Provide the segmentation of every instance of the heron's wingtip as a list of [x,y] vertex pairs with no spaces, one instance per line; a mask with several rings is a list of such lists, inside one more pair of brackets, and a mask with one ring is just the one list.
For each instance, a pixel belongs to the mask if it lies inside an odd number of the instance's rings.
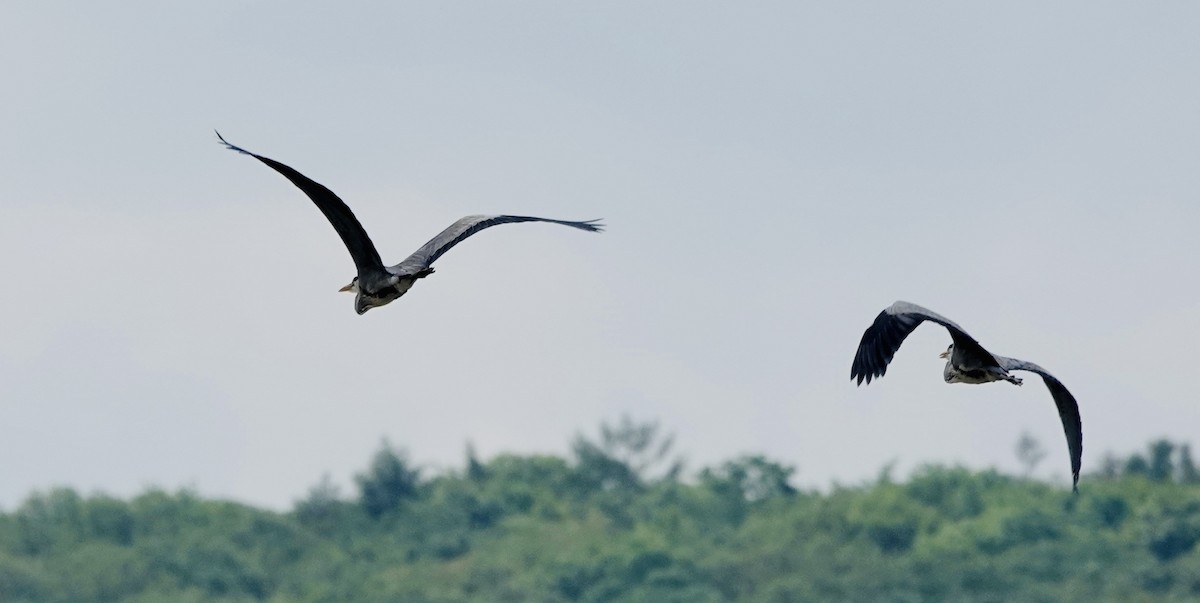
[[869,385],[871,377],[869,373],[859,372],[856,370],[852,369],[851,380],[856,380],[856,387],[860,387],[863,383],[864,379]]
[[228,142],[227,142],[219,132],[219,131],[214,128],[214,132],[216,135],[220,143],[224,145],[227,149],[252,156],[256,156],[254,154]]

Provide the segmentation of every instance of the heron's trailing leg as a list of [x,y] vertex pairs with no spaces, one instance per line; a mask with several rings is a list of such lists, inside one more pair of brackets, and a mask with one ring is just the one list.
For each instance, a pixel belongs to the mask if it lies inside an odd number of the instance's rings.
[[1006,375],[1002,378],[1018,386],[1022,385],[1022,379],[1011,375]]

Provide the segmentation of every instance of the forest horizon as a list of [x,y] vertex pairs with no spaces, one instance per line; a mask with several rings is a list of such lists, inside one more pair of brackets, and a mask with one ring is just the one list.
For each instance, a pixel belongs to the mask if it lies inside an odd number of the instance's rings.
[[[426,475],[402,450],[384,443],[355,478],[355,492],[344,493],[325,476],[285,513],[203,497],[189,490],[148,490],[127,500],[63,488],[32,494],[16,509],[0,513],[0,600],[16,602],[84,601],[311,602],[323,601],[595,601],[1185,601],[1200,596],[1200,478],[1188,444],[1158,440],[1128,457],[1107,456],[1102,466],[1086,470],[1077,495],[1064,485],[988,470],[929,464],[898,480],[887,466],[870,483],[831,486],[827,491],[797,489],[790,481],[795,468],[760,455],[744,455],[687,475],[670,437],[655,424],[627,420],[602,425],[598,437],[575,436],[569,456],[502,454],[483,462],[469,446],[463,467]],[[1024,435],[1014,449],[1028,473],[1047,455],[1036,440]]]

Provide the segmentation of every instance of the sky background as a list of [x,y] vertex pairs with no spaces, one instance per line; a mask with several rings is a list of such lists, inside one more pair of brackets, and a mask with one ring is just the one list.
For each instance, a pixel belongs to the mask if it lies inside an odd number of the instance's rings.
[[[1026,430],[1049,452],[1035,474],[1066,485],[1069,467],[1061,426],[1048,392],[1035,376],[1023,386],[943,384],[944,329],[926,324],[909,337],[883,380],[858,388],[847,378],[858,339],[880,310],[899,299],[920,303],[957,321],[993,352],[1039,363],[1059,377],[1080,400],[1086,475],[1108,451],[1126,455],[1158,436],[1200,444],[1194,342],[1200,335],[1200,35],[1200,4],[1188,2],[826,3],[780,2],[363,2],[69,3],[11,0],[0,5],[0,475],[0,509],[57,484],[128,497],[154,485],[286,509],[327,472],[346,494],[384,437],[432,472],[461,466],[468,441],[486,458],[504,452],[565,454],[571,438],[622,416],[659,421],[694,470],[748,452],[797,466],[796,483],[815,488],[870,479],[891,461],[902,474],[928,461],[1019,471],[1013,445]],[[290,165],[334,190],[356,211],[387,263],[395,263],[463,214],[512,213],[567,219],[604,218],[609,230],[599,236],[541,223],[486,230],[438,260],[436,273],[394,304],[356,316],[351,295],[337,293],[354,268],[335,232],[301,192],[264,165],[217,145],[214,127],[235,144]]]

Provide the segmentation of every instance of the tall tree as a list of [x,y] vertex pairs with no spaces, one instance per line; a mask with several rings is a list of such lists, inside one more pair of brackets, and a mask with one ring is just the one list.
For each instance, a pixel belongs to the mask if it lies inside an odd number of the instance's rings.
[[1149,477],[1156,481],[1170,481],[1174,475],[1174,464],[1172,458],[1174,454],[1175,446],[1173,443],[1165,439],[1161,439],[1151,443],[1150,448],[1150,457],[1148,473]]
[[663,435],[657,422],[637,423],[624,414],[617,425],[601,424],[599,442],[591,441],[581,435],[576,437],[571,447],[576,461],[576,470],[586,485],[603,490],[618,488],[637,489],[654,479],[672,480],[677,478],[682,469],[682,460],[678,458],[668,458],[674,443],[674,435]]
[[1182,444],[1179,450],[1179,482],[1186,484],[1195,484],[1200,483],[1200,473],[1191,456],[1190,445]]
[[415,498],[418,494],[420,469],[410,467],[403,453],[394,450],[385,439],[380,449],[374,456],[366,473],[357,475],[355,479],[360,489],[360,503],[369,517],[376,519],[398,508],[405,500]]
[[1024,431],[1019,438],[1015,450],[1017,458],[1023,467],[1025,476],[1029,477],[1046,455],[1046,451],[1037,440],[1028,431]]

